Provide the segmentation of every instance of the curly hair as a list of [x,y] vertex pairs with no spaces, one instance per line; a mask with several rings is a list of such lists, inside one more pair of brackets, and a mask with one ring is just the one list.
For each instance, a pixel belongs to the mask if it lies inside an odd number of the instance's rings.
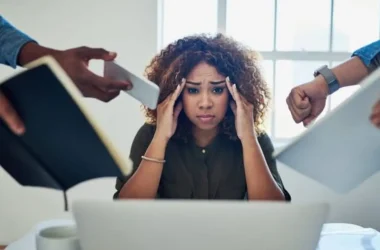
[[[159,104],[168,97],[181,82],[181,79],[186,77],[197,64],[204,62],[216,68],[217,72],[225,77],[229,76],[231,82],[235,83],[240,94],[249,102],[253,104],[254,128],[258,134],[263,132],[262,127],[270,98],[270,93],[262,73],[259,54],[233,39],[222,34],[217,34],[213,36],[205,34],[199,34],[185,37],[170,44],[151,60],[150,64],[146,67],[144,75],[151,81],[157,84],[160,88]],[[221,128],[220,132],[228,135],[230,139],[236,139],[235,118],[229,106],[226,114],[221,123]],[[178,119],[178,125],[174,137],[186,139],[190,134],[192,125],[190,121],[182,111]],[[148,123],[155,124],[157,116],[156,110],[152,110],[146,107],[143,107]]]

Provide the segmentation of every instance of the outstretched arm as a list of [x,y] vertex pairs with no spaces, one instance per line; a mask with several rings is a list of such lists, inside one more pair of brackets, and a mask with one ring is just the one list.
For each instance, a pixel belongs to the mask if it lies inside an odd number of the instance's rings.
[[[302,122],[305,126],[309,124],[321,114],[325,107],[327,98],[329,94],[329,88],[324,77],[320,74],[315,78],[308,82],[295,87],[290,92],[286,100],[288,107],[293,118],[296,123]],[[350,59],[332,68],[331,71],[338,81],[340,88],[355,85],[361,82],[363,79],[380,66],[380,39],[355,51]]]
[[[341,87],[356,85],[370,73],[375,70],[380,66],[380,40],[379,40],[372,43],[362,47],[353,52],[352,57],[348,60],[336,66],[332,70],[339,82]],[[326,96],[328,95],[327,85],[323,77],[320,75],[314,80],[321,83],[316,85],[320,86],[325,90]]]
[[[103,101],[107,102],[118,96],[120,91],[133,88],[130,82],[124,81],[118,81],[110,80],[92,73],[88,68],[88,64],[91,59],[98,59],[108,61],[116,59],[116,53],[110,52],[100,48],[94,48],[82,47],[61,51],[45,47],[40,45],[34,40],[13,26],[0,15],[0,64],[4,64],[13,67],[22,66],[41,57],[48,55],[53,56],[73,81],[85,97],[93,97]],[[6,96],[0,90],[0,119],[4,120],[11,130],[16,134],[21,134],[26,130],[22,121]]]
[[[18,65],[22,65],[18,60],[20,54],[22,50],[26,44],[31,43],[37,44],[35,40],[24,33],[17,29],[10,23],[0,15],[0,64],[7,65],[15,69]],[[26,51],[22,52],[25,54]]]

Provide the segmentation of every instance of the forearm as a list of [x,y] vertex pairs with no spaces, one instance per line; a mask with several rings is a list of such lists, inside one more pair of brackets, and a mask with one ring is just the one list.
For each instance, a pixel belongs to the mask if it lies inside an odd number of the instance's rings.
[[[136,171],[131,177],[124,185],[119,194],[119,198],[134,199],[132,198],[145,199],[154,199],[156,196],[162,172],[163,168],[163,163],[154,162],[145,160],[142,159],[141,163]],[[162,140],[155,136],[150,144],[145,153],[145,157],[156,159],[164,159],[167,143],[166,141]]]
[[17,61],[18,65],[23,66],[28,63],[37,59],[44,56],[49,55],[50,55],[54,56],[60,51],[41,46],[34,42],[29,42],[22,47],[19,54],[18,53],[18,57]]
[[243,156],[245,172],[248,195],[248,200],[285,200],[284,195],[271,174],[260,146],[256,138],[254,137],[253,137],[242,140],[243,152]]
[[[365,78],[369,74],[369,70],[363,62],[359,58],[355,56],[343,63],[331,69],[338,81],[341,88],[358,84],[361,80]],[[322,75],[318,75],[311,83],[317,85],[320,91],[320,95],[325,96],[329,96],[329,91],[328,86],[325,79]]]
[[[351,86],[359,83],[367,76],[373,71],[380,67],[380,40],[379,40],[358,49],[353,53],[351,58],[343,63],[331,69],[338,80],[341,87]],[[326,96],[328,95],[328,90],[327,85],[324,78],[320,75],[313,80],[320,86]]]
[[347,61],[333,68],[332,70],[336,76],[340,84],[340,87],[352,86],[357,84],[369,74],[369,71],[365,64],[359,58],[355,56],[356,57],[353,57]]
[[340,84],[340,87],[352,86],[357,84],[369,74],[369,71],[367,67],[361,60],[359,57],[354,56],[348,60],[341,64],[333,68],[332,69],[333,72],[338,80]]
[[339,82],[341,87],[351,86],[357,84],[366,77],[370,73],[374,70],[379,67],[380,57],[380,40],[379,40],[358,49],[352,54],[352,58],[341,64],[333,68],[332,70],[336,76]]

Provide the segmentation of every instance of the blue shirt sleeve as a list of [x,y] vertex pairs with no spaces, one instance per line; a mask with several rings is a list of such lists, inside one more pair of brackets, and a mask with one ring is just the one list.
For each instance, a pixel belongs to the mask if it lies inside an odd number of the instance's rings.
[[379,40],[360,48],[353,52],[352,56],[356,56],[360,58],[362,61],[367,67],[370,66],[371,61],[380,53],[380,40]]
[[26,43],[31,42],[36,42],[36,41],[16,28],[6,20],[0,15],[0,64],[4,64],[12,67],[13,68],[17,68],[17,61],[19,53],[21,49]]

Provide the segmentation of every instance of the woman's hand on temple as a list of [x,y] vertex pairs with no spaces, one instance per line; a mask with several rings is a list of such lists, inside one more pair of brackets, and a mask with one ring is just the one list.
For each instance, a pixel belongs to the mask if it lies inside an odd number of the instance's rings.
[[254,109],[253,104],[249,103],[243,96],[241,96],[237,89],[236,84],[231,84],[229,77],[226,77],[226,85],[232,96],[234,101],[230,101],[230,106],[235,116],[235,124],[237,135],[241,141],[244,138],[250,138],[255,137],[254,122],[253,111]]
[[172,137],[176,130],[178,117],[182,109],[182,102],[178,102],[176,106],[175,105],[176,101],[180,95],[185,85],[185,79],[182,79],[182,82],[177,87],[175,91],[171,94],[161,103],[157,107],[157,127],[155,135],[156,138],[167,141]]

